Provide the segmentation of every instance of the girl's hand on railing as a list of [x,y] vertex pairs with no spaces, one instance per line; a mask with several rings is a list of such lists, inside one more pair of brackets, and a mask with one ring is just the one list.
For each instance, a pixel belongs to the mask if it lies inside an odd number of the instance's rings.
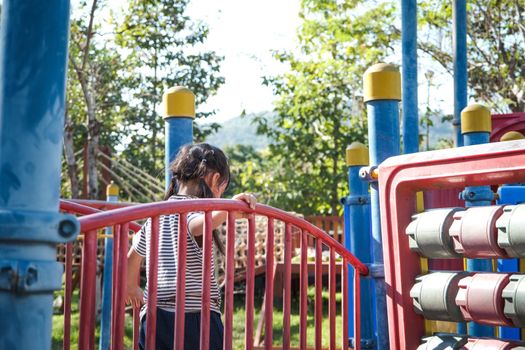
[[[235,195],[231,198],[235,200],[240,200],[246,202],[252,210],[255,209],[257,202],[256,198],[253,194],[247,193],[242,193]],[[242,212],[236,212],[236,218],[248,218],[251,214],[246,213]]]
[[126,304],[130,304],[134,307],[140,307],[143,303],[144,305],[144,297],[143,292],[141,288],[137,286],[128,286],[126,292]]

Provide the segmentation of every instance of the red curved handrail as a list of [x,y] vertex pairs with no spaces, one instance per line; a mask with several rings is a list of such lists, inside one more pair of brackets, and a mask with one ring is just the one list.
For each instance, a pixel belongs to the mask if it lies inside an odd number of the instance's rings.
[[[96,230],[106,227],[113,227],[114,237],[113,260],[116,264],[113,271],[112,349],[123,349],[127,264],[128,236],[132,221],[148,218],[152,220],[149,243],[151,252],[158,252],[159,219],[161,215],[180,214],[179,232],[187,232],[186,216],[190,212],[205,212],[203,239],[203,263],[201,327],[200,340],[201,348],[207,348],[209,343],[210,309],[212,227],[211,214],[214,210],[228,212],[226,241],[224,350],[232,350],[232,324],[235,240],[235,212],[249,213],[247,242],[245,343],[247,349],[253,349],[253,335],[255,263],[255,215],[267,217],[265,306],[263,312],[266,321],[265,334],[265,349],[272,349],[272,329],[274,276],[275,272],[274,257],[274,220],[285,223],[285,245],[284,280],[288,290],[284,293],[283,307],[284,311],[283,349],[290,349],[290,323],[291,239],[292,227],[298,229],[301,236],[300,289],[300,348],[306,348],[308,267],[307,254],[307,235],[314,236],[318,249],[323,245],[329,249],[329,290],[330,348],[335,349],[336,287],[336,252],[342,257],[341,271],[343,294],[348,292],[347,263],[354,267],[355,335],[356,350],[360,349],[360,298],[359,279],[368,273],[368,268],[331,236],[309,222],[278,209],[260,204],[251,210],[246,203],[236,200],[212,199],[193,199],[181,201],[167,201],[135,205],[106,211],[102,211],[64,200],[61,206],[65,209],[88,214],[78,218],[81,230],[85,234],[82,281],[86,289],[92,292],[91,286],[95,283],[96,253]],[[186,249],[186,235],[178,235],[177,263],[175,337],[175,349],[184,349],[184,317]],[[94,341],[94,293],[82,293],[80,304],[80,322],[79,349],[91,349]],[[149,283],[146,319],[149,334],[155,334],[157,301],[157,254],[152,253],[149,260],[148,279]],[[347,325],[347,295],[344,295],[342,348],[348,348]],[[316,251],[316,287],[322,284],[322,249]],[[315,296],[318,306],[315,313],[316,325],[322,326],[321,288],[316,288]],[[146,348],[155,348],[155,336],[147,336]],[[316,330],[316,343],[320,344],[322,333]],[[138,346],[135,338],[134,347]],[[139,310],[134,310],[135,316]]]
[[[68,200],[60,199],[60,210],[83,215],[88,215],[102,212],[102,210],[95,207],[88,206],[72,200]],[[134,222],[130,222],[130,230],[137,232],[141,229],[141,225]],[[100,203],[106,203],[109,205],[117,203],[104,202],[100,201]],[[121,207],[115,206],[116,209]],[[81,232],[85,232],[82,229]]]
[[314,237],[322,240],[324,244],[334,249],[337,253],[348,261],[361,275],[366,276],[368,273],[368,268],[338,242],[328,234],[312,224],[302,219],[292,215],[282,210],[265,205],[259,204],[252,210],[243,202],[237,200],[215,199],[191,199],[193,200],[175,201],[167,201],[136,205],[107,211],[101,211],[78,218],[82,232],[87,232],[106,227],[159,215],[165,215],[177,213],[185,213],[193,211],[197,208],[201,211],[211,211],[215,210],[232,211],[237,211],[249,214],[256,214],[271,217],[278,220],[286,222],[303,230],[310,232]]

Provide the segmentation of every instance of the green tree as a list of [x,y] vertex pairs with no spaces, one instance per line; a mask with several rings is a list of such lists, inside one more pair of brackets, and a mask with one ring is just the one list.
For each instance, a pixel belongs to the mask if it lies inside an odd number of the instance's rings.
[[336,214],[340,210],[339,199],[346,190],[346,167],[344,159],[345,148],[353,141],[366,141],[366,119],[362,97],[362,78],[365,70],[373,64],[384,60],[392,53],[399,33],[392,24],[397,14],[392,3],[381,1],[302,0],[300,13],[302,23],[298,31],[299,52],[283,52],[275,54],[276,59],[289,65],[289,72],[278,76],[266,78],[265,83],[271,86],[278,99],[275,104],[277,116],[271,120],[257,117],[258,131],[270,137],[269,157],[271,164],[271,188],[266,189],[266,197],[271,199],[270,204],[305,214]]
[[[160,174],[164,166],[164,121],[157,112],[162,94],[167,88],[178,85],[186,86],[196,94],[196,105],[202,104],[209,96],[213,95],[225,80],[219,75],[220,64],[222,60],[214,51],[200,52],[198,47],[207,39],[208,29],[203,23],[194,22],[184,13],[189,0],[130,0],[124,14],[121,19],[116,18],[116,42],[119,46],[119,50],[124,53],[128,68],[124,73],[128,83],[129,109],[124,116],[122,127],[127,133],[123,142],[126,146],[123,155],[135,165],[152,174]],[[196,127],[195,138],[200,141],[208,133],[219,127],[216,123],[203,130]],[[213,113],[198,113],[197,118],[204,118]]]
[[[496,111],[503,112],[525,112],[525,65],[522,60],[525,55],[525,2],[518,0],[474,0],[468,2],[468,59],[469,87],[475,98],[488,104]],[[422,28],[430,32],[426,40],[420,40],[419,47],[452,74],[453,58],[451,51],[450,39],[452,35],[452,15],[451,2],[447,1],[425,0],[420,2],[420,23]]]
[[[122,96],[122,81],[119,77],[119,72],[124,66],[119,54],[111,46],[101,33],[100,9],[108,4],[102,0],[92,0],[91,2],[81,1],[77,3],[78,8],[71,21],[65,122],[64,145],[65,165],[68,176],[69,186],[62,186],[68,191],[63,191],[64,196],[76,198],[80,197],[80,189],[79,168],[83,167],[83,178],[86,185],[82,192],[83,197],[93,199],[101,198],[99,184],[100,172],[97,166],[97,155],[100,146],[114,147],[118,138],[116,131],[116,126],[120,121],[120,113],[126,108]],[[80,164],[76,161],[82,158],[85,164]]]
[[224,151],[229,160],[230,166],[230,183],[224,197],[230,197],[238,193],[248,190],[256,194],[261,195],[262,178],[261,174],[265,173],[265,167],[266,163],[262,154],[256,151],[254,147],[249,145],[240,145],[238,144],[234,146],[225,146]]

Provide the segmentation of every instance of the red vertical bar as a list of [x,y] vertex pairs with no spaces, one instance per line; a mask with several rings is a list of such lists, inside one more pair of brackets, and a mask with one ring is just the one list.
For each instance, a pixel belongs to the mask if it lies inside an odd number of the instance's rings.
[[145,342],[146,344],[146,349],[155,349],[156,337],[157,296],[158,277],[157,279],[158,269],[159,233],[160,221],[158,216],[156,216],[151,218],[150,244],[148,268],[148,276],[147,307],[146,322],[148,331]]
[[[140,306],[136,307],[133,307],[133,348],[134,350],[138,350],[139,348],[140,327]],[[140,287],[140,275],[139,273],[137,280],[137,283]]]
[[306,337],[307,333],[307,292],[308,282],[307,249],[308,251],[307,233],[301,230],[301,250],[300,273],[300,328],[299,326],[300,334],[300,345],[299,343],[301,349],[306,349],[307,345],[307,341]]
[[342,349],[348,349],[349,340],[348,335],[348,292],[348,271],[347,262],[345,258],[342,263],[342,270],[341,274],[342,284],[342,303],[341,307],[342,319]]
[[184,350],[185,302],[185,288],[186,266],[186,257],[188,232],[187,223],[187,213],[181,213],[179,216],[179,228],[177,240],[177,261],[176,304],[176,309],[174,327],[174,350]]
[[138,350],[139,348],[139,335],[140,315],[140,307],[135,307],[134,305],[133,310],[133,348],[134,350]]
[[116,302],[118,295],[118,291],[119,286],[117,285],[120,268],[119,264],[115,263],[119,261],[120,231],[120,225],[115,225],[112,230],[113,238],[113,260],[112,283],[112,301],[111,324],[111,335],[110,339],[111,349],[114,349],[114,342],[116,331],[116,323],[117,316],[116,307]]
[[127,257],[129,224],[125,223],[120,226],[120,232],[118,232],[119,238],[119,244],[118,261],[119,269],[117,277],[117,295],[115,301],[115,306],[113,311],[116,313],[115,320],[115,333],[113,339],[114,349],[119,350],[124,350],[124,338],[125,316],[125,298],[126,288],[127,266]]
[[96,277],[96,268],[97,236],[97,231],[90,231],[84,234],[84,242],[82,258],[81,284],[80,299],[79,349],[93,349],[94,345],[95,307]]
[[72,265],[73,243],[70,242],[65,245],[65,280],[64,303],[64,329],[63,350],[70,350],[71,319],[71,312],[72,290]]
[[228,212],[226,246],[226,256],[225,279],[226,283],[225,288],[225,324],[223,350],[232,350],[232,337],[233,315],[233,291],[234,283],[235,245],[235,218],[233,212]]
[[341,234],[340,236],[339,234],[338,219],[339,218],[335,217],[333,219],[333,223],[334,237],[338,242],[343,243]]
[[213,231],[211,212],[205,212],[203,243],[202,288],[203,289],[202,300],[200,339],[200,350],[209,350],[210,320],[210,295],[211,277],[212,271],[211,267],[212,253],[212,229]]
[[315,309],[314,313],[315,321],[315,350],[322,350],[322,270],[323,266],[322,255],[322,243],[321,239],[317,238],[316,241],[315,268]]
[[286,224],[285,230],[284,247],[284,277],[283,304],[283,350],[290,350],[290,325],[291,303],[291,270],[292,248],[292,229],[290,224]]
[[361,342],[361,328],[360,324],[361,320],[360,289],[360,273],[354,269],[354,307],[355,311],[354,324],[354,341],[355,343],[354,350],[360,350]]
[[255,217],[251,216],[248,220],[247,255],[246,278],[246,321],[245,327],[246,331],[245,336],[245,349],[249,350],[253,349],[253,328],[254,306],[254,278],[255,256]]
[[336,274],[335,253],[333,248],[330,248],[329,277],[329,311],[330,333],[330,350],[336,350]]
[[271,350],[273,341],[273,313],[274,279],[274,223],[273,218],[268,217],[266,244],[266,280],[265,291],[266,295],[265,312],[265,340],[264,342],[266,350]]

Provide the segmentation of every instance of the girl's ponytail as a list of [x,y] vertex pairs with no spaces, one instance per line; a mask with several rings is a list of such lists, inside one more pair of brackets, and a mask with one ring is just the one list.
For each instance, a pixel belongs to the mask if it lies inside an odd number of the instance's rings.
[[[219,172],[221,181],[229,184],[230,178],[230,173],[228,160],[223,151],[218,148],[205,143],[193,144],[184,145],[180,150],[176,158],[170,165],[173,176],[168,189],[164,197],[165,200],[178,193],[178,184],[181,182],[197,181],[199,191],[197,196],[201,198],[213,198],[213,193],[204,180],[205,177],[211,172]],[[219,230],[213,230],[213,238],[218,249],[221,254],[225,255],[225,248],[219,236]]]

